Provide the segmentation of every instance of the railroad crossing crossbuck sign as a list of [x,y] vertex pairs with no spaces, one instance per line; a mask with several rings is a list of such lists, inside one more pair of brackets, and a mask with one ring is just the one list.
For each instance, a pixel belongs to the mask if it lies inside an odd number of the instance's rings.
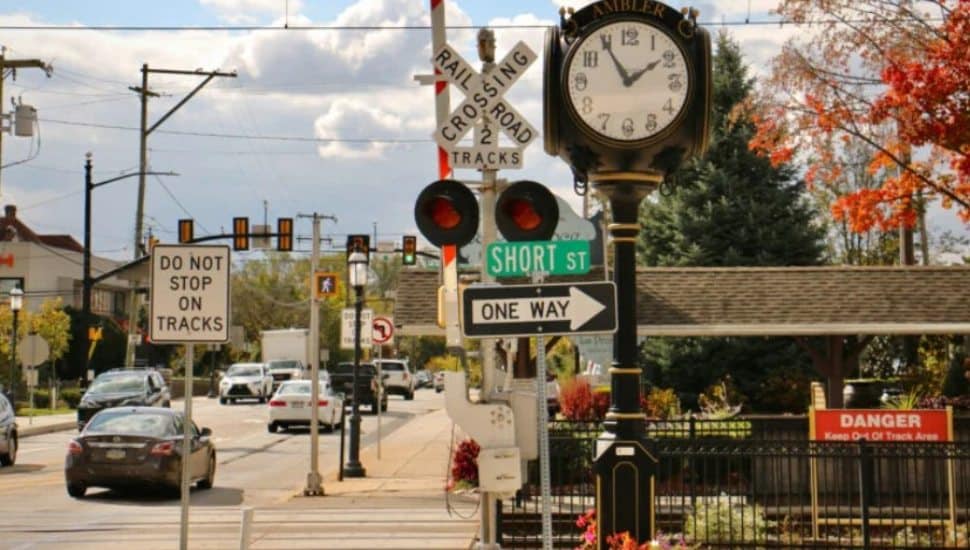
[[508,286],[470,286],[462,292],[462,328],[466,337],[530,336],[539,335],[565,335],[585,333],[611,333],[616,331],[617,324],[615,284],[607,282]]
[[[537,130],[502,97],[536,59],[536,54],[521,40],[489,73],[483,75],[474,70],[470,64],[448,44],[444,44],[436,53],[432,61],[434,65],[449,82],[459,88],[466,96],[464,102],[448,116],[447,120],[435,131],[434,137],[438,144],[449,152],[451,164],[457,168],[506,169],[522,167],[522,151],[537,135]],[[470,147],[459,146],[458,142],[474,127],[474,145]],[[517,145],[512,147],[502,147],[498,145],[499,137],[496,128],[500,130]]]

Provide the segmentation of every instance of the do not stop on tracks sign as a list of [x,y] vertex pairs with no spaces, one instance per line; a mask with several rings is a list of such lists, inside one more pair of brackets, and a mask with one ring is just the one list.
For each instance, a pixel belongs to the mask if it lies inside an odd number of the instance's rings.
[[225,343],[229,341],[229,327],[230,301],[229,297],[230,251],[227,245],[166,245],[158,244],[153,248],[151,261],[150,336],[154,343]]

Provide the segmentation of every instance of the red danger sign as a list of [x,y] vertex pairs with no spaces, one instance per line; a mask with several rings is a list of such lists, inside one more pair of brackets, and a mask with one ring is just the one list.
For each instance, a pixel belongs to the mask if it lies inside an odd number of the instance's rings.
[[814,410],[812,420],[812,439],[816,441],[853,441],[863,438],[870,442],[947,442],[952,440],[950,411],[943,410],[828,409],[830,410]]

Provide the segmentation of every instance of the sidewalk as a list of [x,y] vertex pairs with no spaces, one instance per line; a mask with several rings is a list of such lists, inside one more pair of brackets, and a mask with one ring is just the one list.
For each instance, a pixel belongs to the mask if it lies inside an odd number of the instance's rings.
[[17,416],[16,421],[18,428],[18,435],[21,438],[50,433],[72,429],[76,429],[77,421],[76,413],[71,413],[67,414],[61,414],[29,417],[25,416]]
[[[466,549],[473,546],[478,530],[477,497],[448,496],[444,490],[452,440],[452,422],[443,409],[413,419],[383,439],[379,461],[375,444],[362,449],[360,457],[367,477],[338,480],[336,470],[324,474],[324,497],[302,497],[302,489],[278,508],[255,510],[251,542],[253,550],[273,548],[372,548],[417,549],[421,548]],[[299,522],[310,512],[317,529],[313,538],[306,540],[294,539],[292,532],[282,526],[276,512],[287,510],[292,521]],[[261,514],[267,516],[264,523],[260,518]]]

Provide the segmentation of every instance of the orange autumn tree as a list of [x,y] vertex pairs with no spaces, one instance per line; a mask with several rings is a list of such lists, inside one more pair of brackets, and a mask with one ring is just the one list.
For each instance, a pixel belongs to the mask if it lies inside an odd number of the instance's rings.
[[[799,154],[808,165],[805,177],[810,186],[825,186],[836,193],[830,209],[836,221],[846,223],[855,232],[915,225],[917,198],[939,199],[944,206],[957,208],[960,218],[970,224],[970,59],[970,0],[914,1],[781,0],[777,12],[788,21],[803,25],[804,32],[789,40],[775,59],[762,96],[756,134],[749,146],[780,164]],[[864,150],[865,167],[877,184],[846,188],[846,149],[857,151]]]

